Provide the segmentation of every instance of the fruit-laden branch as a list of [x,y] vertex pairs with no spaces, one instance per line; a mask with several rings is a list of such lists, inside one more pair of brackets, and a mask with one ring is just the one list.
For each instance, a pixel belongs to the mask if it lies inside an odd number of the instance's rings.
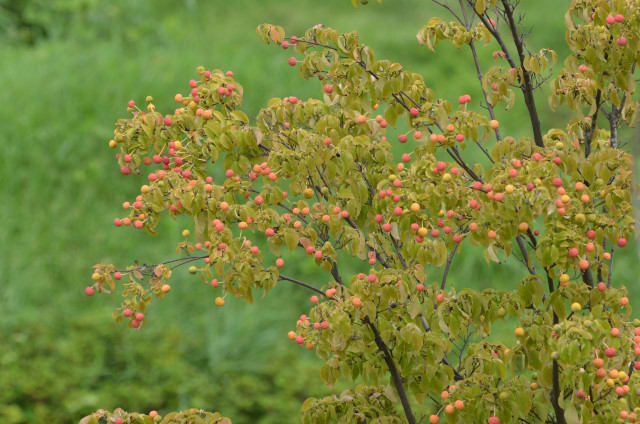
[[156,267],[160,265],[175,264],[169,268],[174,269],[191,262],[209,257],[209,255],[204,255],[202,256],[188,256],[180,258],[170,260],[162,262],[155,264],[144,264],[141,266],[124,270],[117,270],[113,271],[123,274],[135,272],[139,272],[143,274],[151,274]]
[[414,416],[406,393],[404,389],[402,378],[396,366],[391,353],[388,347],[383,341],[377,328],[367,317],[364,321],[370,327],[374,334],[374,340],[378,348],[383,354],[384,359],[391,374],[394,385],[395,386],[401,401],[407,420],[410,424],[416,424],[417,422]]

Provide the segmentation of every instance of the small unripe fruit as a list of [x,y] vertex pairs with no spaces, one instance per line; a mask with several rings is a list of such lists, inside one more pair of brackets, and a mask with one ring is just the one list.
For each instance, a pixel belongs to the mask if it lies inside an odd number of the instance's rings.
[[571,304],[571,310],[575,313],[577,313],[581,311],[582,307],[580,303],[575,302]]
[[221,297],[216,297],[215,302],[216,305],[219,306],[223,306],[225,304],[225,300]]
[[355,296],[352,300],[352,304],[357,307],[361,305],[362,303],[360,298],[356,297]]
[[284,264],[284,260],[281,258],[277,258],[279,259],[276,259],[275,263],[277,267],[282,267]]
[[495,130],[496,129],[499,127],[499,122],[496,120],[491,120],[489,124],[491,128]]
[[153,410],[151,411],[150,411],[148,415],[150,416],[148,417],[154,418],[158,416],[158,412],[154,410]]
[[519,327],[514,330],[515,337],[523,337],[525,334],[525,330],[523,328]]
[[294,66],[298,63],[297,62],[296,58],[292,56],[288,59],[288,63],[290,66]]
[[95,290],[93,289],[94,288],[89,286],[85,288],[85,294],[88,296],[93,296],[95,292]]

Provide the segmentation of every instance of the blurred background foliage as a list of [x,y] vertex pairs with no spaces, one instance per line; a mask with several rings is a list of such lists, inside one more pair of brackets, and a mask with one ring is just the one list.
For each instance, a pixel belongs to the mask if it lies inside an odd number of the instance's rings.
[[[126,102],[131,98],[142,104],[146,95],[153,95],[159,111],[172,111],[174,93],[184,92],[198,65],[232,71],[245,88],[245,109],[251,117],[270,97],[294,95],[303,98],[321,96],[321,82],[300,80],[286,62],[291,52],[264,45],[254,31],[258,23],[269,22],[282,25],[293,35],[320,22],[344,32],[355,30],[377,53],[423,75],[437,95],[453,101],[462,93],[471,93],[477,106],[480,94],[469,52],[441,43],[434,54],[416,42],[415,34],[431,15],[447,16],[426,0],[390,0],[354,10],[347,0],[202,0],[0,0],[0,132],[3,142],[0,151],[0,176],[3,198],[0,213],[0,423],[70,423],[98,408],[165,411],[198,407],[221,411],[238,423],[298,423],[301,400],[341,390],[322,385],[314,353],[299,348],[285,337],[299,315],[308,311],[308,294],[283,283],[251,306],[229,298],[224,308],[214,307],[215,291],[184,270],[175,274],[170,295],[147,311],[147,326],[138,332],[111,322],[111,310],[120,303],[116,296],[83,296],[94,263],[102,262],[124,266],[137,260],[151,264],[177,256],[174,249],[186,221],[165,219],[157,237],[112,226],[113,218],[121,215],[120,203],[136,196],[141,181],[121,176],[107,145],[115,120],[126,115]],[[487,265],[481,251],[466,245],[454,261],[449,280],[457,287],[512,289],[524,275],[524,268],[515,260]],[[524,3],[532,50],[547,47],[557,49],[560,59],[565,56],[563,14],[569,0],[539,0],[532,4]],[[640,305],[640,289],[631,283],[640,270],[633,246],[615,256],[614,283],[629,286],[632,306]],[[329,280],[299,252],[287,261],[286,272],[321,286]],[[522,104],[508,114],[498,110],[504,135],[525,136],[530,129]],[[564,109],[552,113],[546,109],[546,92],[538,96],[543,128],[562,127],[569,115]],[[509,323],[496,327],[494,338],[510,341]],[[491,67],[493,47],[480,50],[483,65]],[[362,264],[346,261],[346,274],[362,270]],[[482,161],[473,148],[464,153],[470,161]],[[440,278],[442,270],[433,270],[427,275],[434,281]]]

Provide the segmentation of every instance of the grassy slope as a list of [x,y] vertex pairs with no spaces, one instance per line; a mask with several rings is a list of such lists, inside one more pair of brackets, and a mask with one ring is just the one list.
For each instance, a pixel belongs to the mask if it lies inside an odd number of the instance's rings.
[[[154,238],[135,231],[117,230],[110,223],[120,212],[118,204],[135,196],[138,184],[120,175],[106,144],[116,119],[125,115],[125,104],[131,97],[141,103],[147,94],[153,95],[160,110],[169,110],[174,92],[185,91],[196,65],[233,70],[246,91],[246,111],[255,114],[270,97],[292,95],[303,97],[320,95],[318,81],[302,81],[285,62],[290,53],[263,44],[253,30],[261,22],[279,23],[293,34],[320,22],[343,31],[359,30],[362,40],[374,47],[378,56],[403,63],[407,68],[422,74],[438,95],[453,100],[466,91],[480,98],[468,51],[442,44],[434,54],[416,43],[415,34],[434,12],[428,2],[415,0],[391,1],[353,11],[346,0],[316,1],[284,0],[260,1],[237,0],[233,2],[216,1],[178,11],[151,11],[143,32],[130,27],[120,38],[44,42],[33,49],[0,48],[0,105],[0,132],[4,141],[0,156],[0,174],[5,200],[0,208],[0,279],[2,283],[0,306],[5,327],[28,320],[38,320],[48,330],[64,336],[73,320],[111,327],[110,310],[118,301],[113,297],[84,298],[82,291],[94,262],[112,262],[123,265],[134,259],[149,263],[174,256],[173,247],[179,238],[182,222],[164,221],[160,235]],[[196,279],[180,273],[175,278],[173,295],[151,307],[149,326],[139,333],[120,328],[124,343],[150,343],[168,326],[202,340],[202,346],[215,361],[216,372],[232,369],[265,368],[271,352],[283,348],[285,332],[295,324],[295,317],[307,309],[307,294],[280,286],[252,307],[232,300],[223,309],[212,308],[213,293]],[[523,273],[516,261],[487,267],[480,253],[467,248],[456,259],[449,281],[476,288],[511,288]],[[526,18],[533,27],[532,48],[555,47],[563,58],[563,11],[568,1],[540,0]],[[616,280],[626,284],[640,270],[631,247],[616,259]],[[321,284],[327,281],[309,262],[288,260],[287,271]],[[522,109],[518,109],[502,121],[505,134],[527,135],[528,125]],[[545,128],[560,125],[566,114],[544,112],[541,117]],[[492,47],[482,50],[483,63],[489,65]],[[632,287],[632,304],[638,304],[638,288]],[[540,96],[539,105],[545,110],[545,98]],[[430,274],[438,280],[440,270]]]

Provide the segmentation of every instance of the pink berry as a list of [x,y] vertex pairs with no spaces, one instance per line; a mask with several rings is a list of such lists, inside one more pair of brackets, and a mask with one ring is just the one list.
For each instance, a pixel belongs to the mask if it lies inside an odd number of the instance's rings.
[[407,136],[403,134],[402,134],[398,136],[398,141],[401,143],[406,143],[407,139]]
[[414,107],[410,108],[410,114],[415,117],[416,116],[418,115],[418,109]]
[[623,22],[625,19],[624,15],[620,14],[617,14],[615,17],[615,21],[618,22]]
[[617,40],[617,44],[620,46],[625,46],[627,44],[627,40],[626,37],[622,36],[620,36]]
[[135,315],[135,319],[139,321],[143,321],[145,317],[146,316],[142,313],[140,312]]
[[605,355],[610,358],[616,355],[617,352],[615,348],[611,347],[605,350]]
[[331,94],[333,90],[333,89],[332,85],[328,84],[325,84],[323,88],[324,92],[328,94]]
[[85,288],[85,294],[88,296],[93,296],[95,292],[95,290],[91,287],[89,286]]
[[297,62],[296,58],[292,56],[288,59],[288,63],[290,66],[294,66],[298,63]]
[[131,108],[132,108],[136,105],[135,104],[134,100],[130,100],[128,103],[128,107]]
[[615,17],[611,15],[608,15],[606,18],[606,20],[607,24],[612,25],[616,22]]
[[123,310],[123,316],[128,317],[132,316],[132,312],[133,313],[131,309],[127,308]]

